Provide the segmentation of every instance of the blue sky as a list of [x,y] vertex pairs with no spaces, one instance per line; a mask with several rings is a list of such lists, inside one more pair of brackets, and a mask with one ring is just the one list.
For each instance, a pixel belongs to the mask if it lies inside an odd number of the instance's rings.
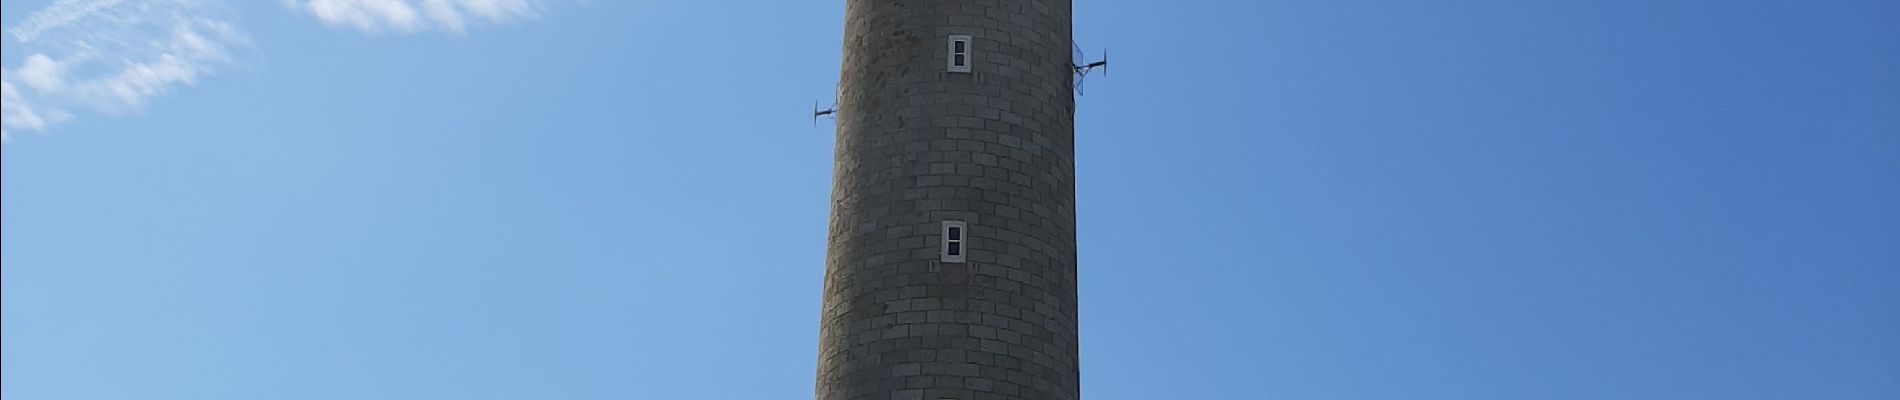
[[[805,398],[811,396],[833,138],[830,124],[810,125],[809,104],[832,95],[840,59],[842,2],[455,0],[433,10],[416,1],[10,1],[0,3],[6,104],[0,230],[0,397],[19,399]],[[1113,51],[1112,75],[1092,77],[1077,121],[1084,396],[1090,399],[1900,399],[1900,3],[1887,0],[1287,1],[1077,2],[1076,36],[1085,48]]]

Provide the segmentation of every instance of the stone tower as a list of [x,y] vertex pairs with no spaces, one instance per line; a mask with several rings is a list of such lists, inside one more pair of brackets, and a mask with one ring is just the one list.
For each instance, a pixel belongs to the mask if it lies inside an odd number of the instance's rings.
[[816,385],[817,400],[908,400],[1079,399],[1075,187],[1070,0],[848,0],[837,121],[836,153]]

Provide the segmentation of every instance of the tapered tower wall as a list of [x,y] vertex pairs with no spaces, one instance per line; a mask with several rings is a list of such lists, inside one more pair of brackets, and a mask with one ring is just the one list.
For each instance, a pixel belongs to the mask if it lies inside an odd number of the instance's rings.
[[[821,321],[816,398],[822,400],[1075,399],[1079,397],[1076,276],[1075,173],[1071,52],[1071,2],[1066,0],[848,0],[840,89],[833,194]],[[964,262],[945,262],[945,220],[965,223],[958,247]],[[967,36],[967,72],[953,72],[953,36]]]

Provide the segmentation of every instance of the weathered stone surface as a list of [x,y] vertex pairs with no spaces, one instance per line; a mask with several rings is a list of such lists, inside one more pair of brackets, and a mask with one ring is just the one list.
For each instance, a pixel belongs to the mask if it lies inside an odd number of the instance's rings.
[[[820,338],[816,398],[821,400],[952,399],[1078,399],[1078,379],[1073,99],[1071,89],[1071,2],[1067,0],[848,0],[847,5],[833,197]],[[940,226],[944,220],[967,221],[967,263],[939,263]],[[971,35],[970,73],[946,72],[949,35]]]

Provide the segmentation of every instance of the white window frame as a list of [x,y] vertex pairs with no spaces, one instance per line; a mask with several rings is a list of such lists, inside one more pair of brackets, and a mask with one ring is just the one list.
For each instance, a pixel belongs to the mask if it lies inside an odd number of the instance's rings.
[[[970,251],[969,240],[970,233],[967,224],[963,221],[943,221],[940,238],[940,261],[951,263],[964,263]],[[951,243],[959,244],[957,254],[951,254]],[[955,239],[951,239],[951,231],[954,227],[958,234]]]
[[[947,42],[947,49],[946,66],[948,72],[956,72],[967,73],[971,72],[973,42],[970,35],[950,35]],[[962,66],[957,64],[957,55],[963,55],[963,60]],[[957,50],[957,43],[963,43],[963,52],[959,53]]]

